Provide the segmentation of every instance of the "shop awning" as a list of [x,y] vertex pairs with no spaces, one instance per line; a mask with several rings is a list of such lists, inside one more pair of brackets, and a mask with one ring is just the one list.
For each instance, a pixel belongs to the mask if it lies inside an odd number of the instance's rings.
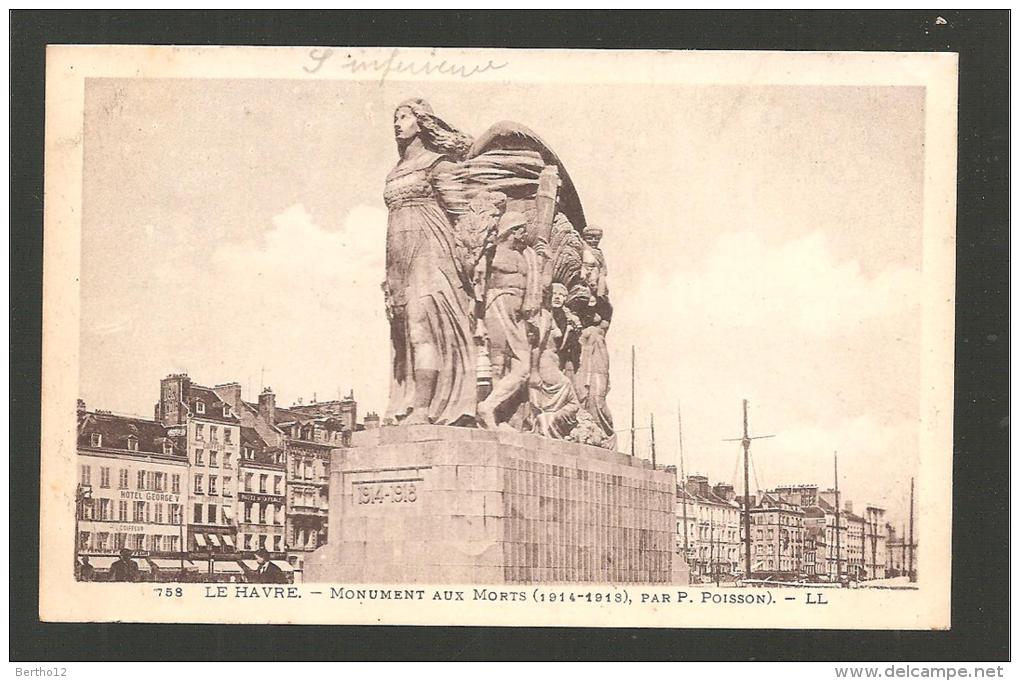
[[147,559],[139,557],[132,558],[137,565],[140,572],[151,572],[152,569]]
[[214,573],[221,574],[243,574],[244,572],[240,565],[235,561],[214,561]]
[[193,535],[197,546],[203,547],[203,548],[207,546],[207,542],[204,534],[197,533]]
[[283,572],[294,572],[293,568],[287,561],[281,560],[274,560],[270,561],[279,567],[280,567]]
[[90,564],[95,570],[104,571],[108,571],[117,559],[118,558],[105,556],[88,556]]
[[[149,559],[159,570],[174,571],[180,571],[182,563],[181,559],[159,558],[151,558]],[[197,571],[198,567],[190,560],[183,560],[184,571]]]
[[228,535],[224,535],[221,537],[224,543],[229,549],[234,550],[235,548],[234,541],[232,537]]
[[252,559],[245,559],[238,561],[246,568],[251,571],[254,571],[258,569],[258,565],[256,561]]
[[208,534],[209,540],[212,546],[216,547],[220,547],[221,545],[220,539],[219,535],[215,534]]

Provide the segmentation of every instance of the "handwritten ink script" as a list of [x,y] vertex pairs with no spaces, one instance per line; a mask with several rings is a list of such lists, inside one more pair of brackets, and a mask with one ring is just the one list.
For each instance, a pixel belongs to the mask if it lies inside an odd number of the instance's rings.
[[[359,59],[349,54],[344,55],[343,60],[339,62],[339,69],[348,71],[352,74],[367,72],[379,74],[379,84],[384,83],[389,76],[399,74],[422,75],[438,74],[443,75],[451,75],[466,79],[481,73],[503,69],[508,66],[509,62],[494,62],[490,60],[483,63],[459,63],[444,59],[438,61],[400,58],[398,49],[393,49],[386,58],[372,59]],[[303,70],[308,73],[318,73],[337,53],[331,48],[315,48],[307,54],[312,63],[302,66]]]

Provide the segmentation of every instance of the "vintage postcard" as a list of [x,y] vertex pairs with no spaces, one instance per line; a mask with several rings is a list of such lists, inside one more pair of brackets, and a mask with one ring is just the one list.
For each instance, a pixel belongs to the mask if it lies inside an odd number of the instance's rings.
[[946,629],[950,623],[957,58],[954,54],[81,46],[51,46],[47,53],[40,615],[48,621],[908,629]]

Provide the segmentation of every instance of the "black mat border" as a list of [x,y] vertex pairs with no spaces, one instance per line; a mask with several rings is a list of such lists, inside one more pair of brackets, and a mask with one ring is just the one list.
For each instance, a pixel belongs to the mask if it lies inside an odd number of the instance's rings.
[[[10,659],[19,661],[335,660],[1008,660],[1009,424],[1009,272],[1009,12],[911,11],[887,12],[481,12],[143,12],[137,11],[11,12],[11,73],[10,540]],[[856,632],[703,630],[127,625],[40,624],[37,614],[43,130],[44,50],[45,43],[461,46],[465,47],[949,51],[960,52],[959,180],[953,556],[953,630],[946,632]],[[948,24],[934,24],[940,14]]]

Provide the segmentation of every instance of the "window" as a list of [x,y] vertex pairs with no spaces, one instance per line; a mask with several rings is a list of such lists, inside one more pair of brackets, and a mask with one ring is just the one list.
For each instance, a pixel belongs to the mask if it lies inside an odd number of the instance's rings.
[[151,509],[151,505],[149,502],[145,502],[144,507],[144,518],[145,522],[151,522],[151,517],[150,513]]
[[231,453],[229,452],[223,452],[223,467],[228,469],[232,468]]
[[177,504],[169,504],[169,518],[171,523],[176,524],[181,524],[181,505]]
[[80,531],[79,534],[79,548],[82,550],[89,550],[90,537],[90,533],[86,531]]
[[145,534],[140,533],[134,535],[134,548],[140,550],[144,550],[145,546]]
[[195,460],[195,465],[204,465],[204,449],[196,449],[194,454]]
[[223,408],[223,415],[226,419],[230,417],[230,408],[228,405],[224,405]]
[[232,507],[227,504],[221,505],[221,510],[222,518],[221,523],[224,525],[231,525],[233,521]]
[[232,478],[228,476],[224,476],[222,479],[222,494],[225,496],[232,496],[232,492],[231,488]]
[[264,494],[267,492],[268,474],[261,474],[260,477],[259,488],[259,492]]
[[179,494],[180,492],[180,474],[173,474],[171,481],[171,489],[172,493]]
[[251,486],[253,475],[254,474],[245,472],[244,477],[243,489],[246,493],[251,491]]
[[203,494],[203,475],[197,473],[194,477],[194,482],[193,489],[194,493],[199,494]]
[[217,521],[217,506],[214,504],[207,504],[207,522],[214,525]]
[[218,494],[217,483],[218,481],[217,476],[211,475],[209,476],[208,491],[209,495],[214,495]]
[[90,442],[92,447],[102,447],[102,435],[98,433],[92,433],[90,437]]
[[100,488],[110,488],[110,467],[100,467]]
[[141,501],[135,501],[133,505],[133,521],[138,522],[144,522],[145,506],[145,502]]
[[205,414],[205,405],[203,401],[199,400],[196,403],[196,414]]
[[218,456],[217,451],[211,450],[209,453],[209,467],[218,467]]
[[159,523],[164,523],[164,512],[163,514],[164,505],[161,503],[156,503],[154,513],[154,522]]
[[204,439],[204,424],[199,423],[195,425],[195,439],[200,441]]
[[203,506],[199,503],[195,503],[193,509],[193,522],[198,523],[202,523],[202,514]]
[[282,493],[281,487],[282,483],[282,476],[274,476],[274,494],[281,495]]
[[169,455],[173,453],[173,445],[171,441],[167,440],[163,442],[163,454]]
[[112,548],[116,550],[126,547],[127,537],[126,533],[119,532],[114,534],[114,544]]
[[218,443],[219,439],[218,438],[218,427],[214,426],[210,426],[210,442],[214,443]]
[[84,464],[81,468],[81,485],[91,485],[91,471],[90,466]]
[[120,469],[119,474],[119,489],[127,489],[129,485],[129,473],[128,469]]
[[251,523],[252,513],[252,502],[244,502],[244,522]]
[[259,548],[265,548],[267,537],[267,535],[261,534],[258,537],[258,542]]
[[128,510],[128,504],[126,500],[122,500],[118,502],[118,520],[123,521],[129,521]]
[[138,470],[137,475],[137,490],[145,490],[145,471]]
[[169,545],[169,551],[174,553],[178,552],[178,537],[174,535],[168,535],[167,537]]
[[243,545],[245,550],[252,550],[252,542],[253,534],[244,534],[244,540]]
[[[232,443],[232,429],[224,427],[224,442],[228,444]],[[229,417],[229,408],[225,406],[224,411],[224,415]]]
[[129,435],[127,439],[127,449],[130,451],[138,451],[138,438],[133,435]]
[[273,538],[273,548],[274,552],[281,552],[282,548],[281,546],[282,542],[282,537],[279,535],[275,535]]
[[112,500],[107,498],[99,498],[99,504],[98,519],[105,521],[113,520],[112,509]]
[[155,475],[155,483],[157,491],[166,492],[167,473],[157,472]]
[[259,513],[259,524],[266,524],[267,508],[267,504],[260,504]]

